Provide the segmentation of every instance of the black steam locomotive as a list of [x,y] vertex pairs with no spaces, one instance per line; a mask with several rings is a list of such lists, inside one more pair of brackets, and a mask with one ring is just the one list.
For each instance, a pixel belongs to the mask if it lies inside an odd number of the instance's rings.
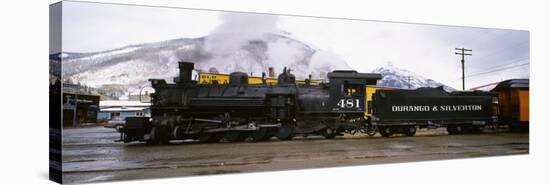
[[257,141],[266,140],[274,136],[282,140],[287,140],[298,134],[317,134],[332,138],[345,132],[351,132],[359,127],[364,127],[367,123],[364,116],[366,110],[365,93],[366,85],[374,85],[381,78],[381,74],[358,73],[354,71],[334,71],[328,74],[329,83],[324,83],[320,85],[302,84],[297,84],[295,77],[287,68],[278,77],[277,84],[248,84],[248,75],[240,72],[230,73],[229,84],[198,84],[192,78],[193,63],[179,62],[180,73],[173,84],[169,84],[163,79],[150,79],[151,84],[155,91],[151,96],[151,118],[139,117],[128,118],[125,127],[121,129],[121,140],[125,142],[136,141],[147,141],[153,143],[165,143],[170,140],[189,139],[195,139],[205,142],[215,142],[223,138],[228,141],[241,141],[249,137]]
[[329,82],[312,85],[307,79],[305,84],[296,83],[295,77],[286,67],[278,77],[276,84],[254,84],[249,84],[247,73],[235,72],[230,74],[228,84],[199,84],[192,79],[193,63],[179,62],[179,76],[174,79],[175,83],[170,84],[162,79],[149,79],[155,91],[151,96],[151,117],[130,117],[126,119],[126,125],[120,129],[122,142],[145,141],[152,143],[166,143],[171,140],[194,139],[204,142],[216,142],[223,138],[228,141],[242,141],[248,138],[258,141],[267,140],[274,136],[281,140],[290,140],[296,135],[321,135],[327,138],[333,138],[344,133],[354,134],[359,131],[373,136],[378,129],[382,136],[390,136],[395,133],[402,133],[413,136],[417,128],[432,126],[436,124],[446,126],[450,133],[461,133],[464,128],[476,129],[493,121],[492,102],[492,95],[472,92],[464,92],[448,93],[438,88],[426,88],[415,90],[378,90],[372,96],[372,101],[366,102],[367,93],[366,89],[367,85],[375,85],[382,75],[370,73],[359,73],[355,71],[334,71],[327,74]]

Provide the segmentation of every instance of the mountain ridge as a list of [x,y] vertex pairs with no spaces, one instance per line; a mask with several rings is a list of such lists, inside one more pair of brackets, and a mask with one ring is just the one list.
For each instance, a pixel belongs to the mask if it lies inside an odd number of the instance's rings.
[[[227,74],[237,71],[244,72],[258,76],[263,72],[267,72],[269,68],[273,68],[278,75],[284,67],[291,67],[297,79],[304,79],[311,75],[315,79],[326,79],[326,74],[334,70],[347,70],[351,69],[345,60],[328,51],[324,51],[300,41],[287,32],[265,34],[236,46],[232,46],[230,50],[219,51],[224,49],[208,47],[207,36],[196,38],[181,38],[149,43],[135,44],[109,50],[88,53],[68,52],[57,53],[57,57],[62,60],[63,67],[62,76],[65,83],[78,83],[94,88],[101,89],[116,96],[122,96],[137,92],[149,84],[147,80],[152,78],[165,79],[170,82],[178,74],[177,61],[190,61],[195,63],[196,72],[215,72]],[[389,87],[400,88],[435,87],[443,84],[416,74],[413,75],[413,80],[405,81],[403,80],[413,72],[391,66],[378,67],[373,72],[383,74],[383,79],[379,81],[379,85]]]

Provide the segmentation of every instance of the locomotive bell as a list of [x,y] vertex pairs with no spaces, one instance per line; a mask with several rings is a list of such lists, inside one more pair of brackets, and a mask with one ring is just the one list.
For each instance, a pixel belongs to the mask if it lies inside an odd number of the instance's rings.
[[242,72],[233,72],[232,74],[231,72],[229,79],[229,83],[230,85],[234,85],[241,86],[248,85],[248,75],[246,73]]
[[294,75],[290,73],[291,69],[289,67],[287,70],[286,66],[283,70],[283,74],[282,72],[278,77],[278,84],[295,84],[295,75]]

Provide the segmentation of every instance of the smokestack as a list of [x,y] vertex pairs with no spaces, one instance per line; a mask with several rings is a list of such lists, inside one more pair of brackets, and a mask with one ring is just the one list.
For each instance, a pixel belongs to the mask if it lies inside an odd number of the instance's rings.
[[191,62],[181,61],[179,63],[178,61],[179,67],[179,76],[178,83],[190,83],[192,80],[192,71],[194,68],[194,63]]
[[273,67],[269,67],[268,70],[268,75],[270,78],[274,78],[275,76],[274,68]]

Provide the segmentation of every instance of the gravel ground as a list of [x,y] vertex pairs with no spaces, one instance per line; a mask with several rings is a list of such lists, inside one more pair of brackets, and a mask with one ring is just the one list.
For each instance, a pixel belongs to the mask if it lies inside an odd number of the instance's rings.
[[486,132],[482,134],[466,135],[448,135],[444,129],[432,130],[420,130],[415,137],[396,136],[389,138],[349,135],[330,140],[312,136],[306,138],[298,137],[290,141],[281,141],[274,139],[264,142],[218,143],[206,144],[189,141],[177,141],[168,145],[158,146],[153,146],[142,143],[132,143],[126,144],[114,142],[120,135],[113,130],[101,127],[89,127],[85,128],[71,128],[63,130],[63,183],[83,183],[122,180],[203,175],[248,172],[300,169],[403,162],[508,155],[529,153],[529,133]]

